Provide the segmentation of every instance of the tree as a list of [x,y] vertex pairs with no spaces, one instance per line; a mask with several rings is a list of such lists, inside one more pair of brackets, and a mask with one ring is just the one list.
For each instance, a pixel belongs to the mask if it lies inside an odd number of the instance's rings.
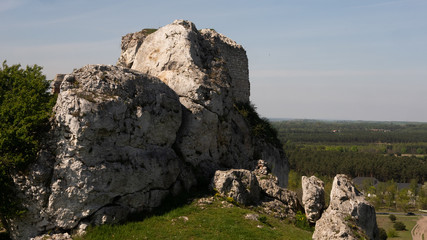
[[28,164],[35,159],[40,146],[43,135],[48,129],[48,120],[51,115],[52,108],[55,102],[55,98],[48,93],[49,83],[41,72],[42,68],[36,65],[22,69],[20,65],[16,65],[8,66],[5,60],[0,69],[0,174],[0,215],[4,217],[11,215],[15,215],[19,210],[19,205],[16,201],[11,176],[16,171],[25,169]]
[[390,214],[389,217],[389,219],[393,222],[395,222],[397,218],[396,217],[394,214]]

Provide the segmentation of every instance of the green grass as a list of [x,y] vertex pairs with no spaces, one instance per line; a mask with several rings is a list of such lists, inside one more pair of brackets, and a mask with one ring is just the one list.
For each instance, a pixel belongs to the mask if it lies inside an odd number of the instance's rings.
[[[417,221],[420,217],[418,216],[413,216],[395,215],[397,219],[396,218],[396,222],[403,222],[406,226],[406,230],[404,231],[396,231],[398,235],[398,237],[392,238],[387,238],[390,239],[412,240],[411,231],[414,226],[415,226]],[[377,215],[377,219],[378,227],[384,228],[387,232],[391,229],[393,228],[393,222],[389,219],[389,215]]]
[[[147,218],[142,221],[113,226],[109,225],[100,226],[89,229],[87,234],[83,237],[78,239],[94,240],[97,239],[296,239],[311,239],[312,232],[303,230],[296,227],[292,224],[285,220],[281,220],[268,216],[262,222],[258,221],[245,219],[246,213],[255,213],[253,210],[232,205],[218,198],[212,204],[208,205],[199,206],[195,200],[190,204],[182,206],[161,215]],[[188,218],[188,220],[184,220],[184,216]]]

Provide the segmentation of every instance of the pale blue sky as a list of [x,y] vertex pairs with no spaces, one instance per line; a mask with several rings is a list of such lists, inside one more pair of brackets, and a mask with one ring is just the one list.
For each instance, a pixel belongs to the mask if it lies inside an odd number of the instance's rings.
[[120,36],[146,28],[161,27],[177,19],[186,19],[194,22],[198,28],[213,28],[243,45],[247,52],[250,66],[251,98],[261,115],[271,118],[293,118],[404,121],[427,121],[427,0],[319,0],[271,1],[267,0],[209,1],[183,0],[178,1],[94,0],[0,0],[0,61],[7,60],[9,64],[37,64],[44,67],[44,72],[50,80],[57,73],[68,73],[87,64],[115,64],[120,54]]

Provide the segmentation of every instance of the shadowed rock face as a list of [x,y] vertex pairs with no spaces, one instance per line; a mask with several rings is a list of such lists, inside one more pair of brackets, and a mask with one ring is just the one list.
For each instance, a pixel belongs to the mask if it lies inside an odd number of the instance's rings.
[[13,239],[27,239],[47,232],[70,233],[83,230],[89,225],[122,222],[132,213],[148,211],[160,206],[165,197],[187,191],[201,181],[208,182],[217,169],[238,168],[253,169],[259,156],[265,159],[278,178],[278,185],[287,185],[288,166],[281,149],[276,147],[260,138],[253,136],[247,121],[236,109],[236,103],[249,103],[249,85],[246,53],[242,47],[226,37],[211,30],[197,30],[192,22],[179,20],[158,30],[150,35],[146,32],[132,34],[123,38],[122,53],[119,62],[124,66],[89,65],[64,76],[62,82],[58,80],[59,93],[50,133],[38,158],[29,168],[27,174],[17,174],[14,179],[19,195],[28,210],[22,217],[8,220]]
[[349,178],[345,175],[339,174],[334,179],[330,199],[330,205],[322,215],[320,219],[316,222],[315,231],[313,235],[313,239],[360,239],[361,236],[369,239],[378,239],[378,229],[376,221],[375,208],[365,200],[363,195],[357,190]]

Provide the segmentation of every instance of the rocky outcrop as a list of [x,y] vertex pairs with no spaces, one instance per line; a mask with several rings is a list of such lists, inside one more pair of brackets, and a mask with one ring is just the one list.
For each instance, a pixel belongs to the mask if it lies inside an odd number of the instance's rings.
[[276,184],[283,186],[287,184],[287,162],[281,149],[262,136],[253,135],[250,122],[236,107],[240,104],[249,105],[249,85],[246,53],[242,47],[226,37],[211,30],[197,30],[192,22],[179,20],[152,33],[148,31],[127,35],[123,39],[120,66],[89,65],[58,78],[55,84],[58,98],[52,123],[52,129],[38,158],[25,173],[15,174],[14,181],[27,212],[20,217],[8,221],[12,237],[16,239],[25,239],[46,233],[67,233],[84,232],[86,226],[121,222],[131,214],[143,213],[159,206],[168,195],[176,195],[203,181],[208,182],[218,169],[240,168],[253,169],[259,156],[265,157],[271,169],[280,175]]
[[122,221],[131,213],[136,211],[141,212],[160,205],[162,199],[181,186],[189,188],[195,180],[185,172],[186,167],[172,147],[181,123],[181,105],[175,92],[159,80],[125,68],[99,65],[89,65],[64,77],[55,109],[54,129],[52,133],[54,152],[45,151],[31,168],[32,175],[17,175],[14,180],[23,192],[24,203],[28,211],[23,218],[13,219],[10,225],[14,238],[24,239],[29,236],[55,229],[76,229],[80,225],[114,223]]
[[271,174],[266,165],[265,160],[259,160],[256,169],[252,171],[241,169],[235,169],[223,171],[217,170],[211,184],[212,188],[224,197],[230,197],[238,203],[246,205],[253,205],[260,206],[263,211],[278,218],[293,217],[297,211],[302,210],[302,208],[295,193],[284,188],[279,187],[277,183],[277,177]]
[[315,223],[319,219],[325,207],[324,184],[321,180],[314,176],[308,177],[302,175],[302,204],[304,207],[308,222]]
[[246,205],[254,204],[258,202],[260,198],[261,189],[258,184],[257,179],[254,173],[248,170],[240,169],[230,169],[232,170],[220,171],[221,170],[216,171],[215,175],[212,182],[212,187],[221,194],[225,197],[231,197],[238,203]]
[[209,29],[197,30],[194,24],[188,21],[177,20],[170,24],[148,35],[141,32],[132,35],[132,39],[139,35],[138,44],[133,44],[139,49],[129,48],[135,55],[129,55],[127,50],[123,50],[119,63],[133,62],[131,68],[159,78],[177,93],[184,108],[183,115],[183,123],[176,144],[185,160],[200,171],[199,176],[212,176],[219,167],[253,169],[257,163],[253,159],[261,158],[269,162],[272,172],[278,177],[280,186],[287,186],[288,167],[280,147],[276,147],[262,139],[252,135],[248,122],[236,109],[237,104],[249,104],[249,86],[248,63],[246,53],[242,46],[221,34]]
[[373,206],[366,201],[363,196],[355,187],[349,178],[345,175],[337,175],[334,179],[330,199],[330,205],[322,215],[320,219],[316,222],[315,231],[313,235],[313,239],[359,239],[363,238],[370,239],[378,239],[379,235],[376,220],[375,210]]

